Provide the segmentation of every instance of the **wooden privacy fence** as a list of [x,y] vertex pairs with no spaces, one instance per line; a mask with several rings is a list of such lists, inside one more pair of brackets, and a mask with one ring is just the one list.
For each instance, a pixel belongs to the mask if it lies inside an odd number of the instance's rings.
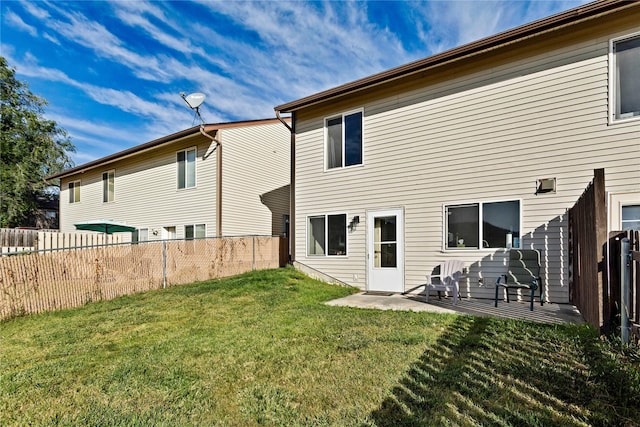
[[570,300],[578,309],[586,321],[604,333],[609,327],[610,311],[607,284],[606,264],[607,220],[604,169],[596,169],[594,173],[594,178],[577,202],[569,211],[568,219],[569,229],[569,290]]
[[112,299],[119,296],[177,285],[235,275],[256,269],[276,268],[280,266],[279,237],[263,236],[245,236],[239,237],[120,244],[116,245],[74,249],[54,252],[40,252],[0,257],[0,320],[19,315],[80,306],[91,301]]

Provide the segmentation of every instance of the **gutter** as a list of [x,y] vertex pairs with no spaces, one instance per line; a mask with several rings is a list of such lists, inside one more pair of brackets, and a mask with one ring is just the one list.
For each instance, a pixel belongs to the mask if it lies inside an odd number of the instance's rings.
[[275,108],[275,114],[278,120],[286,126],[289,130],[291,135],[290,150],[290,191],[289,214],[289,233],[288,237],[289,241],[289,263],[293,264],[295,260],[295,145],[296,141],[295,134],[295,113],[291,112],[291,126],[280,115],[280,111]]
[[217,151],[216,158],[216,231],[216,237],[222,237],[222,144],[220,140],[220,136],[218,136],[219,130],[215,130],[216,135],[214,138],[206,132],[204,124],[201,124],[199,129],[201,134],[217,144],[213,151]]

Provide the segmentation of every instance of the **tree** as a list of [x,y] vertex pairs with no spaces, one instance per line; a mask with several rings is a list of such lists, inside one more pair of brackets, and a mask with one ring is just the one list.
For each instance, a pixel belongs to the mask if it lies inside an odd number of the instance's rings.
[[1,93],[0,118],[0,227],[33,226],[38,208],[38,199],[49,199],[51,183],[45,182],[45,177],[73,166],[69,153],[76,151],[66,131],[58,126],[55,121],[48,120],[43,117],[46,101],[30,92],[27,84],[15,79],[15,69],[8,66],[5,58],[0,55],[0,85]]

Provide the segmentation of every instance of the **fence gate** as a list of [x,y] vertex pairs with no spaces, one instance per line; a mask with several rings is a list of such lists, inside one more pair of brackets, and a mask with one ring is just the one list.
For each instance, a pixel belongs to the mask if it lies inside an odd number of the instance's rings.
[[611,325],[610,318],[611,309],[608,294],[608,287],[606,262],[607,246],[607,218],[604,169],[595,169],[593,180],[576,203],[569,211],[568,219],[569,227],[569,268],[570,272],[569,289],[570,300],[579,310],[588,323],[599,329],[601,333],[607,333]]

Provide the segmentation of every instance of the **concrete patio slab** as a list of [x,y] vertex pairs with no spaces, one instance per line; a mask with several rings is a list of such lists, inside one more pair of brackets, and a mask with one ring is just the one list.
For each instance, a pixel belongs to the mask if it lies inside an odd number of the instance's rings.
[[343,306],[368,309],[393,310],[402,310],[422,312],[450,313],[507,318],[543,323],[560,323],[583,324],[584,320],[574,305],[566,304],[545,303],[542,307],[536,302],[533,311],[529,311],[529,302],[517,302],[513,301],[509,303],[502,301],[498,302],[498,308],[494,307],[494,301],[486,299],[461,299],[457,305],[453,305],[450,298],[444,298],[440,301],[437,297],[431,297],[429,303],[425,302],[424,294],[402,294],[396,293],[388,295],[368,295],[365,291],[327,302],[328,305],[337,306]]

